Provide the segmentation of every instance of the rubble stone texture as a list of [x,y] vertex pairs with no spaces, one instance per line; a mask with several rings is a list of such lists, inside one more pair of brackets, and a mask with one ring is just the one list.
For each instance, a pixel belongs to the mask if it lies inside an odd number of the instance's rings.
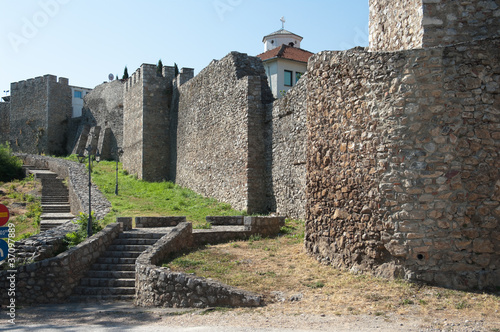
[[387,276],[399,276],[457,288],[480,288],[500,285],[500,160],[499,155],[500,135],[499,38],[495,38],[455,46],[389,53],[373,53],[361,51],[321,52],[310,59],[308,89],[308,105],[307,196],[306,249],[320,259],[340,267],[368,271]]
[[60,129],[66,127],[72,111],[71,90],[68,84],[68,79],[60,77],[58,82],[57,77],[52,75],[45,76],[18,82],[11,84],[10,121],[10,141],[14,151],[21,151],[25,153],[39,154],[44,153],[50,155],[65,155],[67,135],[66,131]]
[[272,117],[267,130],[271,130],[268,141],[270,145],[266,149],[271,166],[271,185],[269,190],[271,194],[272,211],[294,218],[304,218],[305,214],[306,161],[307,134],[306,125],[307,97],[307,74],[305,74],[287,94],[273,103],[268,115]]
[[370,0],[370,51],[393,51],[449,45],[487,38],[499,34],[500,30],[500,4],[498,0],[451,1],[441,0],[406,0],[402,1],[384,0]]
[[267,177],[269,173],[265,161],[265,132],[264,125],[266,104],[273,100],[261,62],[258,58],[248,56],[241,53],[233,52],[219,61],[214,61],[194,78],[179,88],[178,118],[176,133],[176,153],[175,182],[182,186],[188,187],[203,195],[227,202],[237,209],[246,210],[251,213],[268,211]]
[[[101,84],[94,88],[90,93],[85,96],[82,123],[88,126],[97,126],[101,128],[101,134],[108,130],[110,131],[110,135],[99,135],[98,146],[102,159],[116,159],[116,153],[113,148],[123,146],[123,119],[124,97],[124,83],[121,79],[110,82]],[[83,131],[84,126],[80,125],[78,134],[72,137],[72,148]],[[87,138],[87,135],[82,136]],[[77,153],[81,151],[74,151]]]

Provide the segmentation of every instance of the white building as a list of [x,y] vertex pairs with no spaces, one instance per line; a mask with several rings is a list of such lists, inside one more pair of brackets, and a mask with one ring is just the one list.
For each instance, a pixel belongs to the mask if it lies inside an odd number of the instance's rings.
[[83,101],[84,96],[92,91],[92,89],[85,88],[73,86],[70,86],[70,87],[72,91],[72,109],[73,107],[72,116],[73,118],[82,116],[82,112],[84,103],[84,99]]
[[293,87],[300,78],[305,72],[307,68],[308,58],[314,54],[300,48],[300,44],[303,38],[283,28],[275,32],[264,37],[263,42],[265,46],[265,52],[256,56],[262,59],[271,90],[275,98],[281,98],[289,89]]

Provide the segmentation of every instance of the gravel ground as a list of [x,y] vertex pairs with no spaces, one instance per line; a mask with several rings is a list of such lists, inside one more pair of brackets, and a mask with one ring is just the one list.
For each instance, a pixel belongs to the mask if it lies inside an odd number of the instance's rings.
[[215,310],[210,309],[204,310],[157,308],[138,308],[129,303],[113,303],[109,304],[68,304],[23,308],[17,312],[16,325],[9,325],[7,319],[3,318],[0,322],[0,330],[15,331],[41,330],[45,331],[58,330],[78,330],[74,328],[86,326],[90,330],[111,331],[113,327],[118,327],[122,330],[139,331],[157,331],[177,327],[181,331],[321,331],[466,331],[499,331],[500,319],[488,320],[467,319],[466,317],[455,317],[449,318],[425,316],[415,316],[391,314],[383,316],[369,315],[339,315],[287,314],[274,310],[253,309]]

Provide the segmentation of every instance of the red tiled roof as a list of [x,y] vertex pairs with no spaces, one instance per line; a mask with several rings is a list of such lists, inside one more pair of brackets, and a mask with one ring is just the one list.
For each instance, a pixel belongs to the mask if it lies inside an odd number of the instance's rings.
[[314,54],[308,51],[283,44],[281,47],[277,47],[266,52],[256,55],[264,61],[274,58],[280,58],[298,61],[301,62],[307,62],[309,58]]

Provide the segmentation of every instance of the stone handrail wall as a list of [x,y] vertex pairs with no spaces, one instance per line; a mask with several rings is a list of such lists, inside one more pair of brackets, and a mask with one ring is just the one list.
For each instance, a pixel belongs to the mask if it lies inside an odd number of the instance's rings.
[[262,302],[261,296],[247,292],[213,281],[183,273],[173,272],[170,269],[156,266],[170,254],[188,248],[194,244],[191,223],[181,223],[170,233],[162,238],[154,245],[139,256],[136,262],[136,297],[135,304],[139,306],[193,307],[224,306],[259,306]]
[[28,305],[48,303],[59,303],[64,301],[72,292],[74,287],[77,286],[84,274],[120,233],[120,226],[117,222],[107,226],[100,232],[76,246],[55,257],[43,260],[32,264],[21,266],[11,271],[0,271],[0,289],[5,290],[0,293],[0,299],[2,304],[10,304],[10,298],[7,291],[10,287],[11,279],[7,279],[7,277],[15,276],[15,295],[16,305]]
[[[82,211],[87,211],[88,207],[88,173],[86,169],[86,165],[61,159],[36,155],[20,154],[16,155],[22,160],[25,165],[31,165],[40,168],[46,168],[58,174],[58,177],[67,179],[67,183],[72,214],[77,214]],[[92,209],[97,219],[104,218],[111,208],[111,204],[104,196],[94,184],[92,186]]]
[[[82,211],[87,211],[88,203],[88,173],[84,165],[66,160],[36,155],[20,154],[16,154],[23,162],[26,165],[34,166],[36,168],[48,169],[58,174],[58,177],[67,179],[67,183],[72,213],[76,215]],[[37,261],[51,257],[62,249],[63,241],[66,234],[77,230],[78,226],[70,222],[58,227],[16,242],[15,246],[16,252],[16,259],[20,261],[24,261],[28,259],[33,259]],[[108,201],[94,184],[92,187],[92,206],[96,219],[102,219],[110,210],[111,205]]]

